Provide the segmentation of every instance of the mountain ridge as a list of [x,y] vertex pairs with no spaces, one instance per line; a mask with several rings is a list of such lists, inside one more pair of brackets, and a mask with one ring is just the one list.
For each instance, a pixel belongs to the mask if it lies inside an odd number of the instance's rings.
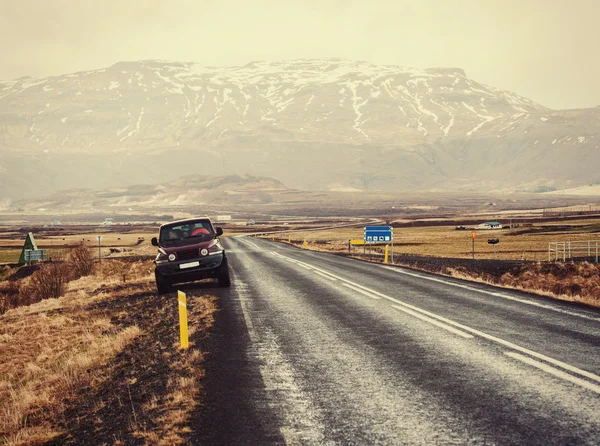
[[[254,61],[242,66],[207,67],[191,62],[161,61],[123,61],[106,68],[45,78],[24,78],[0,82],[0,198],[30,196],[40,189],[55,190],[85,184],[96,188],[147,182],[156,178],[173,179],[200,171],[219,175],[247,173],[281,178],[292,187],[308,189],[346,188],[492,190],[510,191],[540,187],[569,188],[597,181],[599,176],[591,166],[599,161],[600,109],[552,110],[516,94],[491,87],[468,78],[463,69],[450,67],[419,69],[339,59],[306,59],[276,62]],[[64,166],[72,166],[68,175],[63,174]]]
[[97,189],[85,188],[62,190],[55,193],[33,199],[23,199],[0,206],[0,210],[9,211],[44,211],[48,210],[59,211],[72,210],[83,211],[96,209],[123,208],[134,206],[137,210],[141,207],[159,207],[197,205],[213,202],[226,194],[240,194],[249,199],[260,199],[264,193],[285,192],[290,190],[279,181],[273,178],[249,175],[238,175],[216,176],[195,174],[184,176],[175,180],[163,183],[149,184],[136,184],[123,187],[116,187],[105,189]]

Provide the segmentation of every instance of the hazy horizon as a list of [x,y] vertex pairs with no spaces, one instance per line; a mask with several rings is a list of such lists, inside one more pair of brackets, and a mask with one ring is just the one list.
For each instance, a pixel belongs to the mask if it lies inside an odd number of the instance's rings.
[[4,58],[0,71],[0,79],[7,80],[25,76],[43,77],[102,68],[124,60],[158,59],[195,62],[208,66],[244,65],[255,60],[271,61],[319,58],[338,58],[419,68],[440,67],[458,67],[464,69],[470,78],[501,89],[512,91],[548,107],[558,109],[600,106],[600,60],[596,57],[598,2],[587,0],[548,3],[540,0],[532,0],[525,3],[514,0],[497,3],[489,1],[424,1],[416,5],[411,2],[365,2],[336,0],[320,2],[284,3],[260,0],[251,3],[234,2],[225,6],[211,2],[178,1],[165,3],[153,0],[144,2],[84,1],[75,3],[62,0],[9,2],[1,0],[3,13],[0,17],[0,45]]

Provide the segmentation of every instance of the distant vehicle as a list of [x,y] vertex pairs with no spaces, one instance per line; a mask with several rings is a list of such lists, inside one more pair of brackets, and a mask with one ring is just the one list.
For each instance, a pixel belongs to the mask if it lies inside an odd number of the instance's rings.
[[155,277],[158,294],[164,294],[169,292],[172,285],[177,283],[190,282],[208,278],[216,278],[220,287],[229,287],[231,283],[227,258],[223,247],[218,237],[222,235],[223,231],[221,227],[214,228],[209,218],[199,218],[170,222],[159,227],[159,237],[152,238],[152,245],[157,246],[159,251],[155,261]]
[[459,230],[467,230],[468,228],[464,226],[456,226],[456,228],[454,229]]

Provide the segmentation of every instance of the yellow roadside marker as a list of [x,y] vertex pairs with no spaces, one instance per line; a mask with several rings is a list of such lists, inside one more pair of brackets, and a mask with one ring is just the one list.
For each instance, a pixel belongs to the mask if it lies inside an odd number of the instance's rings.
[[186,294],[181,291],[178,291],[178,304],[179,312],[180,334],[180,338],[181,348],[187,349],[189,345],[188,340],[188,330],[187,313],[187,309]]
[[307,249],[308,245],[307,247],[307,242],[308,241],[304,240],[303,245],[303,249]]
[[388,263],[389,246],[390,245],[386,245],[385,248],[384,259],[384,263]]

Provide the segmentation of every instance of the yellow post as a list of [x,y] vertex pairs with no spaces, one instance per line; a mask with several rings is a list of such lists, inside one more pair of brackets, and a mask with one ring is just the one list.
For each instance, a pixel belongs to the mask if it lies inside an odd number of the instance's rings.
[[292,234],[288,235],[288,243],[291,244],[291,235]]
[[272,241],[276,240],[275,239],[274,235],[272,235]]
[[303,249],[307,249],[307,242],[308,241],[304,240],[303,245]]
[[384,263],[388,263],[389,246],[390,245],[386,245],[385,248],[384,259]]
[[180,340],[182,349],[187,349],[189,345],[188,340],[188,332],[187,311],[186,294],[181,291],[178,291],[179,323],[180,321]]

